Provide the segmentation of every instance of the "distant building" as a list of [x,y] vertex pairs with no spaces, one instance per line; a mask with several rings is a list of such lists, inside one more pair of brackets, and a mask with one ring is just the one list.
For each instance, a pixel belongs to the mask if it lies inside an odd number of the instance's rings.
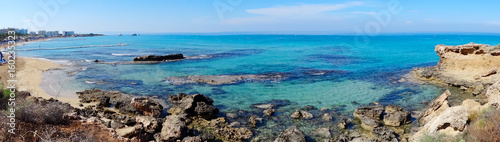
[[59,36],[59,32],[57,31],[47,31],[47,32],[46,36],[49,37],[54,37]]
[[63,31],[63,36],[74,36],[75,35],[74,31]]
[[0,34],[4,34],[8,33],[8,29],[0,29]]
[[31,32],[30,30],[29,35],[36,35],[36,32],[32,31]]
[[16,33],[23,34],[28,34],[28,30],[26,29],[17,29],[16,27],[15,31]]
[[44,30],[40,30],[40,32],[39,30],[37,34],[39,35],[46,36],[47,36],[47,32]]

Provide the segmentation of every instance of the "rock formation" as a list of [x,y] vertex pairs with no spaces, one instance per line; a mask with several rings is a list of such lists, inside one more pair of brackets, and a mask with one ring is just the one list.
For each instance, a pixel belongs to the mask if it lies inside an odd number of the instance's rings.
[[177,60],[184,59],[184,58],[183,54],[171,54],[169,55],[160,56],[156,55],[149,55],[136,57],[135,56],[134,61],[160,61],[173,60]]

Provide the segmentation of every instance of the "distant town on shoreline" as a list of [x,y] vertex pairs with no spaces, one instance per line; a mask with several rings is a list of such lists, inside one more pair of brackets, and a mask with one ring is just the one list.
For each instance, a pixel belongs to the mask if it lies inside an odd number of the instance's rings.
[[80,37],[99,36],[103,36],[103,34],[96,34],[92,33],[86,34],[76,34],[75,31],[69,31],[63,30],[62,32],[58,31],[48,31],[44,30],[34,31],[28,31],[28,29],[14,28],[2,28],[4,29],[0,29],[0,34],[1,44],[5,44],[8,41],[7,38],[9,35],[8,31],[15,31],[16,36],[15,40],[19,42],[26,42],[36,40],[41,40],[49,38],[70,37]]

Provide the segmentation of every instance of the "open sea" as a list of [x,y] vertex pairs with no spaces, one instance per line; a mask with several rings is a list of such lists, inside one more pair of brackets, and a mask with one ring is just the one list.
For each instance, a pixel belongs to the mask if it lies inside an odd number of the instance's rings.
[[[224,112],[235,110],[252,110],[251,105],[272,100],[289,100],[292,106],[303,107],[309,104],[318,108],[326,107],[350,115],[355,108],[374,102],[399,105],[408,110],[419,110],[428,101],[432,100],[447,89],[455,89],[444,86],[398,81],[414,67],[424,67],[436,65],[439,59],[434,50],[437,44],[458,45],[472,42],[493,45],[499,44],[500,36],[494,35],[481,36],[477,35],[394,35],[370,37],[365,41],[356,42],[356,36],[324,35],[150,35],[130,36],[117,36],[62,38],[30,43],[18,47],[18,55],[24,57],[42,58],[65,63],[75,68],[63,73],[47,73],[42,85],[53,95],[57,92],[72,93],[86,89],[97,88],[107,90],[116,90],[131,94],[142,95],[155,95],[167,97],[171,94],[186,93],[190,94],[199,93],[210,96],[218,107]],[[280,80],[243,82],[227,85],[190,84],[182,85],[173,85],[165,81],[166,77],[197,75],[226,75],[265,74],[278,73],[287,74],[286,78]],[[134,57],[145,55],[162,55],[181,53],[190,58],[185,60],[155,64],[99,64],[92,61],[113,62],[132,61]],[[76,48],[48,50],[37,50],[35,49],[74,47],[93,45],[114,45],[122,43],[129,46]],[[457,97],[468,97],[463,93],[453,93]]]

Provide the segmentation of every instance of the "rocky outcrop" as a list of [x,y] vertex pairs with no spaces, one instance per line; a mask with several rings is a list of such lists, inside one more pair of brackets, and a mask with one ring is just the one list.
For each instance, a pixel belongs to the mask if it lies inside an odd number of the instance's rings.
[[160,116],[163,110],[163,106],[159,103],[149,98],[132,98],[131,102],[130,104],[142,114],[144,115],[151,116],[156,116],[156,117]]
[[385,115],[383,120],[385,125],[394,126],[400,126],[404,124],[407,124],[411,122],[411,116],[410,112],[404,110],[401,107],[393,105],[390,105],[385,107],[385,111],[386,115]]
[[91,90],[86,90],[81,92],[77,92],[78,97],[80,98],[80,102],[85,103],[98,102],[97,105],[99,107],[107,107],[111,105],[122,113],[142,114],[152,116],[159,116],[163,110],[163,105],[161,105],[159,99],[155,100],[151,98],[137,97],[133,97],[132,95],[124,94],[120,92],[116,91],[105,91],[97,89],[93,89]]
[[431,119],[435,117],[439,114],[451,106],[449,105],[448,101],[448,97],[452,94],[447,90],[441,95],[430,103],[428,107],[422,114],[420,117],[419,121],[421,124],[425,124]]
[[169,55],[160,56],[156,55],[149,55],[136,57],[135,56],[134,61],[160,61],[173,60],[177,60],[184,59],[184,58],[183,54],[171,54]]
[[360,118],[361,116],[365,116],[371,118],[375,120],[380,120],[384,111],[384,107],[381,105],[373,105],[375,106],[362,107],[356,108],[353,114],[355,116],[353,117]]
[[165,122],[163,123],[163,127],[161,130],[160,136],[161,140],[170,141],[182,140],[186,135],[187,137],[188,129],[185,120],[186,120],[185,116],[177,115],[169,115],[171,116],[167,116]]
[[169,98],[170,102],[177,104],[177,106],[176,107],[169,110],[169,113],[176,114],[185,113],[189,116],[200,116],[206,119],[208,119],[215,118],[219,112],[219,110],[217,107],[213,106],[213,100],[211,99],[207,96],[200,94],[190,95],[180,94],[176,96],[172,94]]
[[267,109],[263,111],[264,115],[270,117],[268,116],[272,116],[275,112],[275,109]]
[[476,95],[482,94],[487,86],[493,84],[496,78],[500,77],[496,72],[496,68],[498,68],[500,63],[500,57],[494,56],[497,50],[493,50],[495,47],[487,45],[470,43],[465,45],[453,46],[437,45],[435,50],[440,58],[437,66],[424,68],[415,68],[413,72],[417,78],[419,78],[458,87],[462,88]]
[[293,127],[290,127],[284,131],[276,138],[274,142],[306,142],[306,140],[305,136],[302,131],[297,128],[296,126],[291,126]]

